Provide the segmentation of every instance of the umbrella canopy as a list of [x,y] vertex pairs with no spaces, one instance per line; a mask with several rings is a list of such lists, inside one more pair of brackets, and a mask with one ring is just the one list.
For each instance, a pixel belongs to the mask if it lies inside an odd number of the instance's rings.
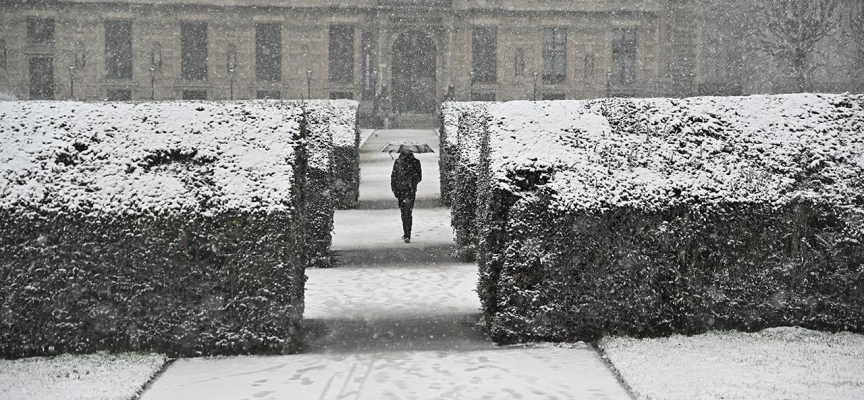
[[382,152],[393,153],[393,152],[402,153],[430,153],[434,152],[429,145],[423,142],[408,140],[403,141],[390,142],[381,149]]

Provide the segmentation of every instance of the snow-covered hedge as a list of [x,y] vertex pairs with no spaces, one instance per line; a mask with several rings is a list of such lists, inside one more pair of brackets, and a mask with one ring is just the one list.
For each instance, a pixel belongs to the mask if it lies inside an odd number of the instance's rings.
[[333,139],[333,168],[335,177],[333,198],[337,208],[344,209],[355,207],[359,199],[360,172],[359,149],[360,138],[358,123],[358,105],[357,101],[341,100],[327,102],[330,108],[330,127]]
[[498,104],[491,107],[477,181],[480,279],[478,289],[492,336],[502,342],[538,339],[565,340],[593,338],[608,333],[643,335],[698,332],[713,328],[754,328],[791,324],[828,329],[864,330],[864,137],[864,97],[852,95],[786,95],[721,98],[610,100]]
[[303,103],[306,117],[304,123],[308,130],[309,135],[306,148],[308,152],[308,164],[305,197],[307,208],[306,231],[309,238],[309,249],[311,253],[308,267],[332,267],[331,251],[334,213],[334,178],[333,159],[334,139],[330,124],[333,117],[333,107],[326,101],[315,101]]
[[439,160],[441,202],[445,207],[450,207],[453,201],[452,194],[455,184],[456,162],[459,156],[459,128],[461,116],[468,114],[474,114],[481,109],[485,109],[489,103],[479,102],[456,102],[448,101],[441,104],[439,136],[440,149]]
[[455,232],[456,246],[456,258],[466,262],[472,262],[475,258],[477,242],[476,223],[477,206],[476,197],[477,171],[481,150],[481,140],[486,131],[487,116],[487,110],[492,103],[467,103],[460,115],[457,136],[456,155],[450,159],[455,167],[451,177],[453,193],[459,194],[451,196],[451,224]]
[[9,102],[0,104],[0,326],[0,355],[8,357],[101,350],[152,350],[182,355],[295,351],[299,343],[298,327],[303,313],[304,268],[309,259],[304,197],[307,164],[302,109],[297,103],[267,102],[210,103],[182,102],[130,103]]
[[441,104],[439,135],[440,152],[439,157],[439,181],[441,201],[443,206],[447,207],[451,206],[452,178],[454,167],[451,158],[455,157],[455,153],[458,152],[458,137],[457,133],[462,103],[452,102],[445,102]]

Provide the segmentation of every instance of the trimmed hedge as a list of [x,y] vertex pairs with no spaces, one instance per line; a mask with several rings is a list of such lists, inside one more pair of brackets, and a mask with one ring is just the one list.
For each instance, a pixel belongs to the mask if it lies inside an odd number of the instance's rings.
[[482,136],[486,130],[487,109],[491,103],[478,103],[470,108],[466,107],[464,112],[459,119],[458,138],[458,151],[454,160],[455,168],[452,178],[454,192],[459,194],[451,197],[451,224],[454,230],[456,243],[455,252],[458,259],[464,262],[474,262],[476,253],[477,241],[476,223],[477,205],[476,196],[478,163],[480,158]]
[[452,160],[458,152],[458,136],[457,132],[461,110],[460,105],[463,103],[449,102],[444,102],[441,106],[439,136],[440,151],[439,158],[439,180],[441,200],[441,204],[446,207],[451,207],[452,178],[455,168],[454,163]]
[[495,103],[487,102],[455,102],[450,101],[442,103],[440,116],[441,122],[439,133],[440,152],[439,157],[439,180],[442,206],[450,207],[454,201],[453,196],[455,184],[457,163],[460,156],[460,120],[465,115],[471,115],[486,109],[489,105]]
[[333,156],[333,136],[331,127],[334,111],[329,102],[323,101],[304,102],[305,126],[309,133],[307,144],[309,155],[306,186],[304,194],[307,206],[306,230],[309,240],[307,244],[311,255],[307,267],[332,267],[333,263],[331,254],[332,234],[334,227],[334,171],[332,162]]
[[608,334],[651,336],[678,333],[692,334],[715,328],[752,330],[781,325],[797,325],[818,329],[864,332],[864,142],[864,97],[845,95],[788,95],[719,98],[576,101],[553,103],[510,103],[492,107],[478,172],[479,292],[489,333],[498,342],[590,340]]
[[303,310],[303,293],[302,232],[293,213],[259,214],[227,213],[208,216],[192,214],[81,217],[79,213],[0,210],[0,256],[2,260],[2,320],[0,324],[0,355],[9,358],[102,351],[151,351],[180,356],[211,354],[288,353],[300,350],[299,324]]
[[295,104],[276,102],[205,103],[188,102],[122,103],[22,102],[0,105],[0,187],[0,331],[0,356],[13,357],[99,351],[152,351],[184,356],[208,354],[287,353],[299,350],[306,265],[313,259],[306,230],[307,131],[301,108]]
[[359,199],[360,173],[359,147],[360,141],[360,133],[358,123],[359,107],[356,101],[339,100],[327,102],[332,109],[330,123],[333,140],[333,170],[335,179],[333,189],[334,193],[333,197],[335,206],[339,209],[347,209],[355,207],[358,203]]

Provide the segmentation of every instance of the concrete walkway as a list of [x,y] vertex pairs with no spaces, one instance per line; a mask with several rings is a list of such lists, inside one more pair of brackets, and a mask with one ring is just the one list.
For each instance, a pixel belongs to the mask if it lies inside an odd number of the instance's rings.
[[412,244],[402,243],[398,208],[389,189],[390,157],[377,151],[389,140],[410,139],[427,141],[438,152],[436,132],[391,130],[372,133],[361,150],[361,191],[359,208],[337,212],[333,247],[340,259],[338,268],[308,271],[306,302],[307,349],[304,354],[290,356],[183,359],[172,364],[141,398],[145,400],[185,399],[495,399],[631,399],[595,351],[587,345],[554,346],[548,345],[499,347],[487,340],[476,323],[480,318],[480,304],[475,291],[477,265],[456,262],[449,255],[453,244],[448,210],[438,206],[439,192],[437,154],[419,155],[425,177],[419,188]]

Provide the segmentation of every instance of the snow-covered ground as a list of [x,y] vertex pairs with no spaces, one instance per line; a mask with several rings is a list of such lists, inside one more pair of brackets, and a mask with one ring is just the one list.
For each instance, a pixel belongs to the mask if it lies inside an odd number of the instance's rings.
[[628,395],[619,387],[609,386],[616,383],[594,352],[582,344],[573,347],[501,348],[464,352],[442,351],[405,351],[387,352],[308,354],[292,356],[180,360],[143,396],[142,400],[163,399],[365,399],[373,400],[414,399],[628,399]]
[[832,334],[797,328],[772,328],[757,333],[715,332],[689,337],[679,336],[642,340],[618,337],[606,338],[599,343],[608,358],[639,400],[693,400],[698,399],[751,400],[795,399],[856,400],[864,399],[864,336],[847,333]]
[[63,355],[56,357],[39,357],[16,360],[0,360],[0,399],[18,400],[131,400],[139,394],[144,386],[163,366],[168,359],[164,355],[128,353],[114,354],[99,353],[87,355]]
[[631,399],[595,350],[583,344],[568,346],[499,347],[484,337],[480,321],[480,303],[476,293],[477,265],[455,262],[451,255],[453,240],[449,210],[439,207],[437,154],[418,155],[425,173],[418,191],[418,206],[414,211],[414,226],[411,244],[402,243],[399,212],[389,187],[389,176],[393,161],[379,149],[389,140],[411,139],[426,141],[437,151],[437,137],[434,131],[378,131],[368,138],[361,152],[361,188],[359,209],[336,211],[333,247],[339,259],[336,269],[307,269],[305,326],[307,350],[304,354],[287,356],[214,358],[177,360],[143,396],[141,400],[206,399],[467,399]]
[[[347,318],[374,319],[409,317],[420,315],[431,316],[455,314],[479,314],[480,305],[476,294],[477,270],[475,265],[450,262],[429,267],[419,262],[406,261],[412,265],[397,266],[392,264],[364,265],[353,265],[342,268],[308,270],[308,277],[305,319],[343,319]],[[441,258],[441,253],[435,253],[434,257]]]

